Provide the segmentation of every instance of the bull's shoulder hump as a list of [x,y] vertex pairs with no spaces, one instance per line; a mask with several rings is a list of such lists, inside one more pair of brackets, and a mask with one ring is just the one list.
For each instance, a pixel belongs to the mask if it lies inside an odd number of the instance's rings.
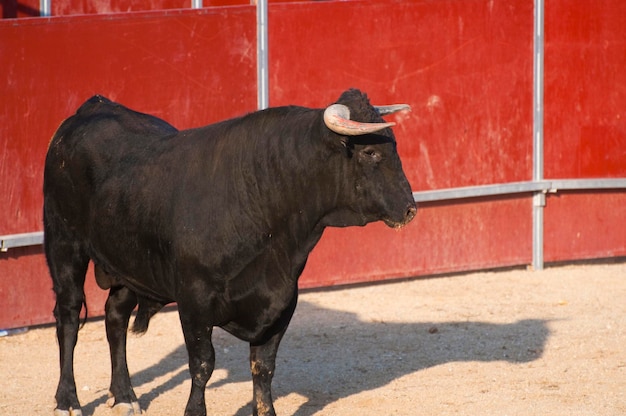
[[82,104],[77,110],[77,114],[81,115],[85,115],[100,111],[106,108],[112,108],[119,104],[117,104],[105,97],[101,95],[94,95]]
[[138,132],[143,132],[147,134],[162,135],[172,134],[178,132],[176,128],[164,120],[155,116],[136,111],[116,102],[112,101],[101,95],[95,95],[89,99],[77,110],[76,115],[79,120],[115,120],[126,128]]

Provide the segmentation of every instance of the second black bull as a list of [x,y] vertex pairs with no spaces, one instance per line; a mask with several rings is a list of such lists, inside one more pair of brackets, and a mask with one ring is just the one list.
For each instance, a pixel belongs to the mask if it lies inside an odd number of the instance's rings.
[[374,107],[359,90],[347,90],[334,105],[322,110],[290,106],[270,109],[196,129],[179,131],[161,119],[133,111],[98,95],[90,99],[59,127],[49,147],[44,172],[44,213],[45,251],[56,296],[55,314],[61,361],[55,416],[81,416],[74,378],[73,358],[82,307],[85,302],[83,286],[89,260],[95,264],[96,279],[101,288],[111,290],[106,304],[106,330],[112,356],[111,403],[117,415],[140,414],[126,364],[126,334],[132,310],[138,305],[133,331],[146,332],[150,318],[168,303],[177,302],[188,354],[192,386],[184,415],[206,415],[205,387],[213,371],[215,358],[211,338],[215,325],[250,343],[250,363],[253,382],[253,414],[274,415],[271,386],[278,346],[297,304],[297,282],[310,253],[326,227],[361,226],[380,219],[391,227],[403,227],[417,214],[409,183],[402,169],[390,123],[386,123],[380,116],[409,108],[405,105]]

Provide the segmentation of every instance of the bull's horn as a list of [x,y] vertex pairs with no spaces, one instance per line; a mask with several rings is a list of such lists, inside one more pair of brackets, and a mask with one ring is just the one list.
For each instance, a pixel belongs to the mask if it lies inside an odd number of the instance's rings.
[[396,125],[392,122],[386,123],[367,123],[350,120],[350,111],[347,106],[340,104],[333,104],[326,108],[324,115],[324,121],[327,127],[334,132],[339,134],[352,136],[361,135],[377,132],[385,128]]
[[406,110],[408,111],[412,110],[410,106],[406,104],[393,104],[395,105],[375,106],[373,107],[378,111],[381,116],[392,114],[397,112]]

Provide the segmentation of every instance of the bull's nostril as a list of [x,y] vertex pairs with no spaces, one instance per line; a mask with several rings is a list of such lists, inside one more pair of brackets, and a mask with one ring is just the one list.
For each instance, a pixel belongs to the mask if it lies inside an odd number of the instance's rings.
[[410,206],[407,211],[405,217],[407,223],[412,220],[415,216],[417,212],[417,207],[415,206]]

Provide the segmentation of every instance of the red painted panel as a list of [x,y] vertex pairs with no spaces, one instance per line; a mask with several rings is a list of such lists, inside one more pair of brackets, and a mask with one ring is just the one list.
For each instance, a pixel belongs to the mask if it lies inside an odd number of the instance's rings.
[[[546,26],[545,65],[545,177],[553,178],[626,177],[626,3],[620,0],[586,1],[575,2],[557,1],[546,2],[545,22]],[[553,261],[626,255],[626,197],[624,193],[606,192],[583,193],[569,192],[549,196],[545,212],[545,260]]]
[[565,192],[548,196],[545,212],[544,239],[545,261],[561,261],[568,260],[626,256],[626,192],[604,191],[591,194],[582,192]]
[[[11,249],[8,253],[0,253],[0,302],[0,328],[8,328],[34,325],[53,322],[54,298],[52,288],[52,282],[48,273],[45,260],[41,246]],[[93,270],[90,266],[88,273],[85,288],[90,317],[102,316],[104,309],[104,305],[108,292],[98,289],[93,276]]]
[[[154,0],[148,1],[126,0],[51,0],[51,16],[58,16],[93,14],[123,13],[141,11],[150,11],[172,9],[188,9],[192,7],[192,0]],[[40,0],[2,0],[0,4],[0,18],[13,18],[36,17],[40,16]],[[246,5],[256,4],[254,0],[202,0],[203,7]],[[283,3],[300,1],[302,0],[269,0],[270,3]]]
[[[126,0],[109,0],[105,1],[99,0],[52,0],[52,16],[86,14],[122,13],[126,12],[173,9],[188,9],[192,7],[192,0],[154,0],[148,1]],[[236,5],[250,5],[250,1],[242,0],[203,0],[203,7],[225,6]]]
[[88,14],[98,14],[142,11],[184,8],[191,8],[191,0],[152,0],[148,1],[118,0],[97,1],[87,0],[51,0],[51,14],[54,16]]
[[322,239],[313,251],[300,281],[300,287],[315,287],[459,271],[527,264],[531,263],[532,245],[531,197],[498,199],[477,198],[458,203],[431,203],[419,205],[417,217],[404,229],[397,231],[378,223],[361,228],[339,229],[327,229]]
[[[449,1],[427,2],[352,1],[270,6],[270,105],[297,102],[313,106],[322,106],[331,102],[349,85],[368,91],[373,102],[380,104],[403,102],[411,104],[413,112],[396,118],[399,123],[395,130],[404,167],[414,190],[420,190],[530,180],[532,170],[532,2]],[[525,263],[531,254],[530,204],[523,199],[514,202],[430,206],[421,210],[411,226],[399,233],[384,229],[383,225],[368,226],[364,229],[328,230],[313,254],[302,281],[305,286],[322,285]]]
[[21,20],[17,25],[12,21],[0,21],[0,64],[6,76],[1,82],[0,119],[8,121],[0,124],[0,190],[5,208],[0,219],[0,235],[41,230],[41,198],[43,163],[48,142],[61,121],[72,114],[91,95],[98,93],[136,109],[162,117],[180,128],[195,127],[253,110],[256,106],[256,37],[254,8],[234,8],[227,16],[211,9],[138,14]]
[[[121,1],[101,0],[51,0],[51,16],[109,13],[156,10],[178,8],[191,8],[191,0],[154,0],[147,2],[141,2],[130,0]],[[5,0],[0,3],[0,10],[3,18],[13,18],[36,17],[40,16],[40,0]]]
[[52,299],[52,283],[47,271],[44,257],[40,245],[35,247],[17,248],[6,253],[0,253],[0,316],[0,328],[9,328],[42,323],[51,321],[53,304]]
[[527,180],[532,178],[532,45],[533,3],[528,1],[498,2],[480,0],[448,1],[379,1],[321,2],[292,5],[274,4],[269,7],[270,105],[278,105],[295,102],[317,106],[331,102],[349,85],[368,91],[375,103],[406,102],[414,109],[395,129],[407,173],[414,190],[423,190]]
[[585,0],[576,2],[558,1],[546,1],[545,23],[546,27],[545,64],[545,176],[549,178],[626,177],[626,2],[619,0]]

